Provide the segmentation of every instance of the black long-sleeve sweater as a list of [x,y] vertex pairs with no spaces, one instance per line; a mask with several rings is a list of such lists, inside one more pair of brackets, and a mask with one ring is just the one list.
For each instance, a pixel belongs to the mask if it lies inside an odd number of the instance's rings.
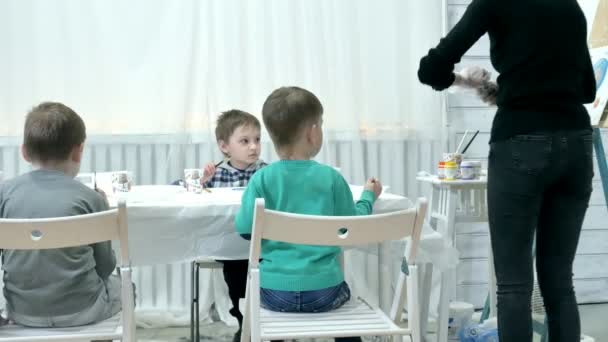
[[421,60],[418,75],[421,82],[439,91],[449,87],[454,81],[454,65],[458,63],[467,50],[485,33],[489,33],[491,45],[491,58],[493,66],[501,74],[498,78],[499,91],[497,99],[498,110],[493,123],[491,141],[503,140],[517,134],[551,131],[585,129],[590,128],[589,116],[582,104],[595,101],[596,85],[587,43],[587,27],[585,18],[577,0],[473,0],[462,18],[446,37]]

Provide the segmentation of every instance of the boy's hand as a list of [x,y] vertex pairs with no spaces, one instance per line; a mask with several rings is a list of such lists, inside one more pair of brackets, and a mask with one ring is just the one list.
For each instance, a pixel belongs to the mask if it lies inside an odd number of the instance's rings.
[[211,179],[212,178],[216,171],[215,165],[213,163],[209,163],[204,167],[203,172],[203,176],[200,181],[202,183],[201,184],[205,183]]
[[369,178],[366,183],[364,187],[364,190],[372,191],[374,194],[376,199],[379,197],[382,192],[382,185],[380,181],[375,178]]

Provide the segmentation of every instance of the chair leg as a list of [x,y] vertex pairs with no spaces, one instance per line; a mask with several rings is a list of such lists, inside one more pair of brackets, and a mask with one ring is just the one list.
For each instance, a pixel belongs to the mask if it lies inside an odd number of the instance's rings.
[[244,308],[242,313],[243,315],[243,324],[241,330],[241,342],[250,342],[251,334],[251,319],[250,310],[251,312],[250,306],[249,281],[247,281],[245,299],[245,303]]
[[411,330],[411,338],[412,342],[421,342],[422,334],[423,334],[420,330],[420,309],[419,298],[420,300],[419,287],[420,281],[418,278],[418,266],[413,264],[410,268],[410,273],[406,280],[407,284],[408,302],[408,325]]
[[196,311],[196,320],[195,324],[196,330],[196,342],[200,342],[200,320],[199,313],[200,315],[199,300],[199,276],[200,268],[198,264],[196,264],[195,271],[195,285],[196,303],[195,307]]
[[195,290],[195,272],[196,262],[194,261],[192,262],[191,263],[191,287],[190,320],[190,342],[194,342],[194,324],[195,298],[194,292]]
[[419,304],[420,306],[420,318],[419,327],[422,341],[427,341],[427,335],[429,315],[430,301],[432,286],[433,267],[432,263],[425,263],[419,270],[420,285],[418,289],[420,294]]
[[447,341],[448,337],[447,334],[448,330],[449,316],[450,291],[452,282],[451,270],[445,270],[441,272],[441,279],[440,294],[438,312],[437,331],[438,341]]

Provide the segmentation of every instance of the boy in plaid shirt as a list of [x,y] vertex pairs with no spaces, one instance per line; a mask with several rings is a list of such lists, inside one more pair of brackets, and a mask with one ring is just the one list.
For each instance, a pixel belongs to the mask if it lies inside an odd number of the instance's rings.
[[[261,126],[259,120],[254,116],[241,110],[231,110],[221,114],[218,119],[215,132],[218,145],[226,159],[218,164],[208,163],[204,169],[203,177],[201,181],[205,187],[211,188],[224,187],[245,187],[256,171],[267,165],[259,157],[261,148],[260,144]],[[239,299],[245,297],[248,266],[248,260],[217,260],[223,263],[223,274],[229,291],[229,295],[233,306],[230,312],[238,321],[239,329],[235,335],[233,341],[240,342],[241,331],[243,316],[239,309]]]
[[230,187],[246,187],[249,180],[256,171],[267,165],[263,160],[259,160],[249,166],[245,169],[239,169],[231,165],[230,160],[228,161],[223,161],[217,164],[208,164],[205,168],[205,173],[212,176],[202,184],[207,188]]

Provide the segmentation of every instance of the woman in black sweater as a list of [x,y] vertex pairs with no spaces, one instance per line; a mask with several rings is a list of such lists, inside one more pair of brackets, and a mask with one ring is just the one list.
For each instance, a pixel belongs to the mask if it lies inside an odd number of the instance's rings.
[[572,280],[572,266],[583,221],[592,189],[593,166],[592,155],[592,132],[588,114],[582,104],[595,100],[596,86],[587,44],[586,20],[577,0],[473,0],[463,17],[444,39],[421,60],[418,75],[421,82],[442,91],[460,80],[452,71],[464,54],[483,34],[490,33],[492,66],[501,74],[498,78],[497,111],[491,131],[488,182],[488,201],[491,238],[497,279],[499,338],[501,342],[532,342],[531,295],[533,284],[533,241],[536,233],[536,259],[538,279],[548,317],[550,341],[571,342],[580,340],[580,320]]

